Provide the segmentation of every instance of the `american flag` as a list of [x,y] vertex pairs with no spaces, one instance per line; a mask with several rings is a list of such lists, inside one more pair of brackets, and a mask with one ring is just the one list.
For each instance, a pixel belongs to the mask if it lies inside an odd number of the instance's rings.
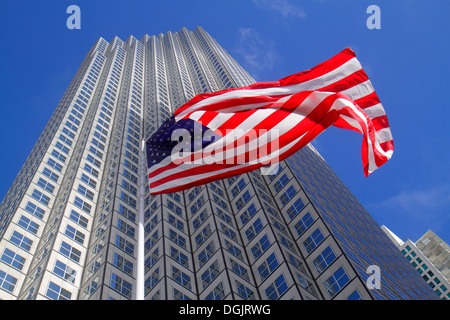
[[166,121],[146,143],[149,182],[151,194],[175,192],[247,172],[281,161],[296,152],[310,142],[331,125],[341,128],[353,130],[363,134],[362,151],[363,168],[366,177],[392,157],[393,149],[393,141],[385,111],[367,75],[351,49],[346,49],[330,59],[309,70],[289,76],[274,82],[259,82],[246,87],[198,95],[176,110],[173,116]]

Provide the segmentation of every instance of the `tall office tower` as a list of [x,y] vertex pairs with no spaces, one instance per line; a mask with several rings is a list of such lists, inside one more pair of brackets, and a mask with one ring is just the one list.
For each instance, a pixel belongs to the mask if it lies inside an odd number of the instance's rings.
[[450,246],[431,230],[428,230],[415,244],[418,248],[427,258],[439,271],[443,275],[447,281],[450,281]]
[[143,212],[145,221],[145,299],[433,299],[435,295],[384,234],[375,222],[313,148],[309,146],[282,163],[279,173],[273,176],[262,175],[257,171],[176,193],[150,196],[148,188],[140,195],[141,186],[148,184],[141,173],[141,140],[146,139],[181,105],[199,93],[247,85],[255,81],[205,30],[199,27],[192,31],[182,28],[179,32],[145,36],[140,41],[131,36],[124,42],[116,37],[110,43],[100,38],[88,53],[42,134],[1,204],[0,213],[0,298],[5,299],[132,299],[136,298],[137,238],[139,212]]
[[440,299],[445,300],[450,300],[450,284],[449,280],[450,254],[450,249],[448,245],[431,230],[427,231],[418,241],[414,242],[409,239],[403,241],[383,224],[382,229],[401,252],[406,259],[429,285]]

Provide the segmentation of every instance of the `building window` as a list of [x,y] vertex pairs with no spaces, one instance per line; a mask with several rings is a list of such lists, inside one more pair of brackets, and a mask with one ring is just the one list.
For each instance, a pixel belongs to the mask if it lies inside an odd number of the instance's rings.
[[264,235],[251,249],[251,251],[255,259],[259,258],[262,254],[270,245],[270,241],[267,235]]
[[101,159],[103,158],[103,153],[98,150],[92,146],[89,149],[90,152],[94,155]]
[[17,279],[1,270],[0,271],[0,287],[5,290],[11,293],[13,293],[14,290],[17,283]]
[[227,210],[228,210],[228,206],[227,203],[220,198],[215,194],[213,194],[213,199],[214,203],[218,204],[222,209]]
[[293,252],[296,253],[296,249],[293,243],[284,236],[283,237],[280,233],[279,236],[281,236],[280,243],[284,245],[287,248]]
[[150,218],[150,222],[146,224],[144,228],[145,232],[145,235],[147,235],[157,226],[158,222],[158,217],[156,214],[151,220]]
[[72,260],[78,263],[80,261],[81,255],[81,251],[73,247],[67,243],[63,241],[61,244],[60,251],[60,253]]
[[265,291],[266,295],[269,300],[277,300],[288,288],[287,282],[286,281],[284,275],[280,275]]
[[21,270],[22,270],[25,262],[25,258],[14,252],[7,248],[5,248],[3,254],[0,259],[0,260],[16,269]]
[[305,206],[302,200],[300,198],[296,200],[292,206],[287,209],[287,214],[291,221],[298,213],[302,212],[301,211]]
[[331,299],[350,281],[350,280],[343,267],[341,267],[331,275],[324,283],[324,285]]
[[169,237],[170,239],[181,247],[185,249],[186,249],[186,242],[185,238],[179,235],[174,231],[171,229],[169,229]]
[[213,255],[215,251],[214,243],[212,240],[205,248],[205,249],[198,254],[198,259],[200,267],[202,267]]
[[301,260],[299,260],[291,254],[289,254],[289,260],[288,260],[292,265],[298,269],[303,272],[306,272],[304,267],[300,261]]
[[111,283],[110,281],[111,288],[118,292],[126,297],[131,298],[132,289],[132,285],[131,284],[120,277],[113,273],[112,272],[111,279]]
[[44,168],[43,173],[42,171],[43,175],[44,175],[53,181],[56,182],[58,181],[59,177],[58,175],[54,173],[50,170],[48,168]]
[[[195,215],[205,202],[203,195],[201,196],[200,196],[198,200],[190,207],[190,212],[192,216]],[[177,209],[170,209],[172,210],[179,215],[181,215],[181,209],[178,213],[179,208]],[[169,205],[169,202],[168,203]]]
[[19,247],[27,251],[29,251],[31,248],[33,241],[16,231],[15,230],[11,236],[10,241]]
[[218,217],[228,224],[232,226],[234,226],[233,220],[230,215],[217,208],[216,209],[216,213]]
[[128,195],[124,192],[122,191],[120,196],[121,200],[122,200],[133,208],[136,208],[136,200],[132,197]]
[[319,228],[317,228],[303,243],[307,253],[311,253],[324,239],[324,237]]
[[194,219],[192,223],[195,230],[196,230],[200,227],[203,222],[207,220],[208,216],[207,211],[205,210],[203,210],[198,216],[196,219]]
[[172,276],[174,280],[184,287],[188,289],[191,289],[191,278],[186,274],[180,270],[173,266],[172,267]]
[[275,182],[273,186],[274,186],[275,191],[278,193],[289,181],[289,180],[286,174],[282,174],[284,175],[280,177],[280,179]]
[[79,197],[75,196],[74,203],[74,205],[81,209],[85,212],[89,214],[90,214],[91,208],[92,208],[91,205],[90,205],[81,199]]
[[225,198],[225,194],[221,187],[221,183],[220,185],[219,181],[215,181],[209,185],[213,191],[220,195],[221,197]]
[[328,246],[313,262],[314,265],[316,269],[319,274],[323,272],[336,258],[336,256],[330,246]]
[[222,282],[220,282],[213,290],[210,294],[205,297],[205,300],[220,300],[224,299],[225,295],[225,294]]
[[119,218],[117,218],[117,228],[125,234],[132,238],[134,238],[135,234],[135,228],[134,228]]
[[75,283],[76,271],[65,264],[58,260],[56,260],[56,261],[53,272],[62,278],[66,280],[71,283]]
[[298,235],[300,236],[312,225],[314,221],[313,218],[309,212],[307,212],[299,221],[299,222],[294,225],[295,230],[296,230]]
[[59,151],[54,150],[53,149],[52,154],[55,158],[63,163],[65,163],[66,159],[66,157],[58,152]]
[[240,215],[240,219],[243,225],[244,225],[255,215],[257,211],[255,206],[253,203]]
[[230,242],[225,239],[225,244],[226,248],[231,254],[235,256],[241,260],[244,260],[243,257],[241,250],[234,245]]
[[236,235],[236,233],[231,229],[221,222],[220,223],[220,228],[223,233],[231,239],[235,241],[238,241]]
[[158,231],[157,229],[145,243],[145,247],[148,249],[152,248],[158,241]]
[[71,293],[67,290],[63,288],[52,282],[50,282],[49,285],[46,295],[46,296],[52,300],[70,300],[71,298]]
[[280,196],[280,200],[283,206],[287,204],[296,194],[297,192],[294,187],[295,186],[291,186]]
[[312,283],[310,282],[305,278],[299,274],[297,274],[297,277],[299,285],[304,289],[312,294],[317,297],[317,294],[315,289]]
[[69,225],[66,226],[65,235],[79,243],[83,245],[85,237],[85,235],[84,234],[73,227]]
[[168,214],[168,220],[170,224],[179,230],[183,232],[184,232],[184,223],[173,216],[174,215]]
[[62,143],[58,141],[55,146],[55,147],[59,149],[66,154],[69,154],[70,149],[67,147],[63,145],[62,144]]
[[279,264],[277,259],[274,253],[272,253],[258,268],[258,272],[262,281],[263,281],[277,268]]
[[98,168],[102,167],[101,166],[101,162],[97,159],[93,157],[93,156],[89,154],[86,159],[91,163]]
[[183,293],[184,292],[181,292],[174,288],[173,291],[173,299],[176,300],[191,300],[191,298]]
[[26,217],[22,215],[18,223],[18,225],[19,225],[23,228],[36,235],[39,228],[39,225]]
[[136,218],[136,214],[131,210],[125,207],[121,204],[119,204],[119,213],[129,220],[133,222],[135,222]]
[[159,281],[160,277],[159,272],[159,268],[156,268],[154,272],[149,276],[145,282],[146,290],[145,294],[147,294],[150,290],[154,288]]
[[271,224],[280,231],[285,234],[288,234],[285,224],[276,219],[275,220],[272,216],[271,218],[270,216]]
[[208,223],[200,232],[195,238],[196,244],[197,244],[197,248],[211,235],[211,231],[210,226]]
[[216,277],[219,273],[219,266],[217,261],[211,264],[211,265],[201,276],[203,288],[206,288]]
[[129,261],[121,256],[115,252],[114,253],[113,264],[119,269],[130,275],[132,275],[133,271],[133,264]]
[[243,284],[236,280],[237,294],[246,300],[251,300],[255,299],[255,297],[254,292],[245,286]]
[[90,174],[91,174],[95,177],[98,178],[99,174],[99,172],[95,169],[90,166],[91,165],[85,164],[84,169],[84,170]]
[[127,181],[123,179],[122,180],[122,187],[132,194],[132,195],[137,196],[137,188],[132,185]]
[[236,185],[236,186],[232,188],[231,192],[233,197],[236,197],[240,192],[240,191],[244,189],[246,185],[245,182],[244,178],[242,178]]
[[242,209],[245,205],[246,204],[250,201],[251,197],[249,191],[247,191],[236,201],[236,205],[237,209],[238,210]]
[[189,192],[188,197],[188,198],[190,202],[200,193],[201,189],[199,187],[195,187],[190,190],[193,190]]
[[153,252],[147,259],[145,262],[146,269],[146,273],[151,267],[153,267],[158,260],[159,258],[159,250],[157,247]]
[[258,218],[245,232],[248,241],[250,241],[263,229],[263,225],[262,224],[261,219]]
[[[72,141],[68,138],[62,134],[60,134],[59,139],[60,140],[64,143],[68,145],[70,147],[72,145]],[[65,130],[68,132],[70,132],[67,129]]]
[[32,202],[28,202],[25,208],[26,211],[35,216],[39,218],[40,219],[42,219],[45,213],[45,211],[33,203]]
[[97,184],[95,180],[94,180],[88,176],[86,174],[82,173],[81,180],[91,187],[95,189]]
[[38,201],[45,205],[48,205],[50,201],[50,199],[49,197],[45,195],[41,192],[35,189],[34,190],[32,194],[32,197]]
[[83,216],[74,210],[72,210],[69,217],[71,220],[75,222],[81,226],[85,228],[87,228],[88,223],[88,219]]
[[53,160],[52,158],[49,158],[47,162],[48,165],[53,168],[59,172],[63,171],[62,170],[62,165],[61,165]]
[[170,249],[171,258],[178,262],[182,265],[188,268],[189,268],[189,261],[187,256],[178,250],[171,246]]
[[230,262],[232,266],[232,268],[231,270],[236,274],[247,281],[249,281],[249,277],[247,269],[246,269],[238,263],[231,259],[230,258]]
[[134,245],[130,242],[123,238],[119,235],[116,235],[115,245],[125,252],[130,255],[133,255],[134,251]]
[[348,300],[363,300],[360,294],[356,289],[347,299]]
[[[78,127],[71,123],[72,122],[66,121],[66,127],[74,131],[75,132],[77,132],[78,128]],[[72,135],[72,138],[75,138],[75,136],[72,132],[73,137]]]

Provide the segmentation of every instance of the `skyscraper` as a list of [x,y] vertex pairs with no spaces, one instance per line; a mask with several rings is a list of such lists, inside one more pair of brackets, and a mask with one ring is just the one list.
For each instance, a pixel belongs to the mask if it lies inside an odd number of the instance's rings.
[[124,42],[116,37],[110,42],[100,38],[89,51],[39,139],[0,205],[0,299],[135,299],[136,292],[138,214],[144,211],[145,231],[145,299],[434,299],[435,295],[403,257],[371,217],[311,145],[281,163],[278,175],[266,176],[257,171],[177,193],[150,196],[146,186],[142,197],[139,190],[148,183],[141,173],[141,140],[146,139],[181,105],[199,93],[247,85],[255,81],[203,28],[197,27],[193,32],[183,28],[178,32],[143,37],[140,41],[131,36]]
[[403,241],[394,234],[393,232],[383,225],[382,229],[401,252],[407,260],[441,299],[446,300],[450,299],[449,267],[450,247],[431,230],[429,230],[415,243],[409,239]]

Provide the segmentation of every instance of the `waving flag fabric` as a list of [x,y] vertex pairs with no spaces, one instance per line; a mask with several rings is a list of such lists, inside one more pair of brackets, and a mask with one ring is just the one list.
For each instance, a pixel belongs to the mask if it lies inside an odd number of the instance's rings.
[[289,76],[274,82],[261,82],[245,87],[198,95],[177,110],[146,143],[149,182],[151,194],[174,192],[251,171],[266,165],[278,162],[298,151],[331,125],[341,128],[353,130],[363,134],[362,155],[364,173],[367,176],[391,158],[393,151],[393,141],[385,111],[366,74],[351,49],[346,49],[334,57],[309,70]]

